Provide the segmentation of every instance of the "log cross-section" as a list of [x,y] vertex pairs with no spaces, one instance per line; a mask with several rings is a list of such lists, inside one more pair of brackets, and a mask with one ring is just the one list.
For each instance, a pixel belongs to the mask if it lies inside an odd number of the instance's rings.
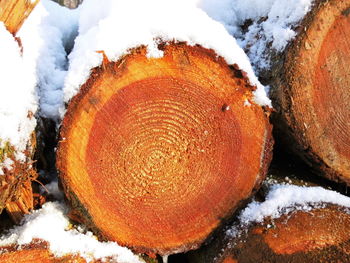
[[301,24],[299,33],[282,55],[283,59],[279,55],[275,60],[272,77],[272,97],[277,113],[273,119],[276,133],[287,144],[316,170],[332,180],[345,182],[350,186],[350,66],[350,0],[336,0],[324,1],[318,0]]
[[170,43],[163,46],[164,56],[160,58],[146,58],[146,48],[137,48],[117,62],[110,62],[105,58],[102,66],[93,70],[89,79],[69,104],[61,129],[57,163],[63,187],[72,207],[72,216],[88,225],[102,237],[130,247],[139,252],[153,252],[165,255],[198,247],[222,221],[232,213],[242,200],[247,199],[264,178],[271,156],[272,141],[268,113],[261,106],[254,103],[253,90],[244,74],[235,67],[229,67],[223,59],[210,50],[197,46]]

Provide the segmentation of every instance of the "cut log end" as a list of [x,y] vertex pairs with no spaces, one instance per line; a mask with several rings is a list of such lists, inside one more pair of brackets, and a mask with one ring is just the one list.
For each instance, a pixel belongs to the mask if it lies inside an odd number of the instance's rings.
[[293,143],[292,148],[302,157],[312,162],[313,167],[321,171],[329,178],[338,181],[343,181],[350,185],[350,121],[350,94],[350,45],[350,17],[349,12],[350,0],[339,1],[334,0],[330,1],[317,1],[313,11],[305,19],[301,26],[304,29],[286,52],[287,56],[281,72],[277,73],[283,78],[278,78],[273,94],[275,105],[281,118],[275,122],[277,129],[279,128],[289,135],[287,144]]
[[350,258],[350,233],[347,228],[350,222],[350,215],[343,208],[336,206],[327,206],[329,207],[314,209],[308,212],[297,211],[273,220],[267,218],[263,224],[250,227],[246,234],[229,241],[223,245],[204,248],[202,250],[191,255],[194,262],[200,262],[204,259],[208,262],[222,263],[227,262],[247,263],[260,262],[291,262],[295,263],[302,262],[348,262]]
[[[318,61],[315,68],[314,85],[314,104],[315,112],[319,118],[322,129],[324,129],[326,138],[323,144],[327,143],[332,145],[332,153],[325,149],[319,148],[321,156],[325,156],[326,162],[346,178],[350,182],[350,109],[350,36],[350,15],[345,12],[340,16],[335,19],[324,40],[321,47]],[[350,1],[348,1],[348,10],[350,7]]]
[[[239,79],[221,58],[217,57],[213,51],[198,47],[190,47],[184,44],[170,44],[164,46],[164,57],[147,59],[145,47],[135,50],[118,62],[114,63],[105,61],[101,68],[95,69],[80,93],[70,103],[61,130],[61,139],[57,160],[65,192],[73,207],[73,214],[99,232],[101,236],[132,248],[139,252],[153,252],[161,254],[184,251],[198,247],[220,223],[240,202],[248,197],[265,176],[271,153],[271,128],[264,110],[252,101],[252,88],[241,74]],[[251,102],[252,106],[244,106],[246,100]]]

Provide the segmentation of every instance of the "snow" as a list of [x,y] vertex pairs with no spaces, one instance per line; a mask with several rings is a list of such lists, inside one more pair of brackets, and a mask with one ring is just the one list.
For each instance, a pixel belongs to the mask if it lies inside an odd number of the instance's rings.
[[59,108],[63,106],[63,85],[67,72],[67,52],[72,48],[77,32],[77,27],[79,10],[71,10],[48,0],[42,0],[35,8],[22,27],[18,35],[21,39],[24,47],[24,56],[30,56],[33,63],[33,68],[38,79],[38,88],[40,107],[40,115],[46,118],[50,118],[54,120],[59,120]]
[[334,191],[325,189],[321,187],[310,187],[282,184],[277,184],[270,186],[270,190],[264,202],[253,201],[241,212],[238,219],[240,226],[235,225],[227,231],[227,234],[231,235],[237,235],[238,229],[247,228],[247,225],[254,223],[261,223],[266,218],[278,218],[285,214],[295,211],[301,210],[304,211],[309,211],[318,207],[323,207],[328,204],[337,205],[346,208],[350,208],[350,198]]
[[[78,91],[80,87],[87,79],[92,68],[102,64],[102,54],[95,52],[103,49],[109,60],[115,61],[135,47],[146,44],[149,57],[161,57],[162,53],[157,47],[158,41],[184,41],[191,45],[198,44],[215,50],[217,54],[225,58],[228,64],[238,64],[241,69],[247,72],[251,83],[259,88],[254,93],[256,103],[263,105],[271,105],[264,89],[254,74],[250,62],[251,61],[257,71],[268,68],[270,63],[266,47],[271,46],[277,51],[282,51],[290,40],[295,36],[295,26],[311,8],[312,0],[297,0],[291,2],[287,0],[248,0],[244,1],[232,0],[192,0],[188,1],[160,0],[143,1],[139,0],[106,0],[102,6],[98,0],[86,0],[78,9],[70,10],[48,0],[43,0],[35,8],[18,33],[23,43],[23,59],[19,54],[19,50],[13,38],[1,27],[1,35],[7,35],[1,45],[12,45],[11,52],[5,52],[3,47],[1,54],[5,58],[14,57],[3,61],[13,61],[12,67],[2,61],[2,68],[6,67],[7,80],[4,80],[3,90],[10,78],[14,87],[28,87],[25,92],[7,88],[8,94],[2,97],[7,103],[0,108],[1,119],[8,118],[0,123],[7,129],[0,128],[0,136],[2,145],[8,140],[21,151],[26,147],[26,142],[35,125],[35,120],[24,120],[25,112],[31,111],[35,113],[37,109],[35,86],[37,85],[41,116],[59,121],[65,111],[64,103],[69,101]],[[246,31],[242,30],[242,25],[249,19],[253,22]],[[13,74],[19,75],[18,68],[23,68],[23,77],[13,80]],[[247,50],[250,61],[242,49]],[[76,41],[72,53],[67,56]],[[15,128],[21,133],[12,132]],[[18,92],[22,96],[15,96]]]
[[[157,0],[144,1],[138,0],[124,1],[126,0],[106,1],[101,6],[98,0],[87,0],[82,4],[79,25],[79,32],[73,52],[69,57],[70,63],[69,70],[64,89],[64,99],[67,103],[78,91],[81,85],[88,79],[91,69],[102,64],[102,54],[95,51],[103,50],[110,61],[115,61],[135,47],[142,45],[147,46],[149,57],[161,57],[162,53],[157,47],[158,41],[184,41],[191,45],[197,44],[215,50],[217,54],[225,58],[228,64],[238,64],[241,69],[247,72],[251,83],[259,88],[254,93],[256,102],[261,105],[271,105],[266,95],[266,91],[257,79],[252,70],[250,63],[254,64],[254,68],[258,74],[262,69],[268,69],[270,65],[268,47],[272,47],[276,52],[281,52],[296,34],[294,30],[296,26],[311,8],[313,0],[298,0],[294,1],[284,0],[242,0],[193,0],[189,1]],[[242,28],[248,19],[252,21],[246,32]],[[239,46],[246,50],[250,60],[246,56]],[[62,116],[66,109],[61,107]]]
[[95,52],[103,50],[110,61],[116,61],[122,56],[128,53],[133,48],[143,45],[147,46],[148,57],[162,57],[162,53],[157,46],[160,41],[171,41],[186,42],[190,45],[198,44],[206,48],[215,50],[218,55],[223,57],[228,64],[236,64],[247,73],[251,83],[257,87],[255,94],[255,102],[264,105],[270,105],[270,101],[267,97],[263,87],[254,74],[249,61],[245,53],[238,45],[236,41],[227,31],[223,25],[209,17],[204,11],[199,8],[196,0],[187,1],[157,0],[144,1],[140,0],[106,0],[102,6],[98,0],[85,0],[81,6],[79,25],[79,34],[75,41],[75,46],[69,57],[69,69],[64,88],[64,99],[67,103],[78,91],[81,85],[88,79],[91,69],[102,64],[102,54]]
[[128,249],[120,246],[113,242],[99,242],[91,232],[85,232],[80,228],[76,229],[72,228],[66,214],[66,208],[58,202],[49,202],[44,204],[42,209],[37,210],[26,216],[23,224],[14,228],[5,236],[0,238],[0,246],[4,246],[13,244],[22,245],[29,244],[35,239],[40,239],[48,242],[50,251],[57,257],[61,257],[68,254],[79,254],[88,261],[110,257],[118,263],[138,263],[145,262],[135,255]]
[[5,174],[3,170],[4,168],[8,170],[11,170],[13,167],[14,161],[10,158],[6,157],[3,161],[4,162],[0,163],[0,175],[4,175]]
[[[36,82],[36,78],[31,69],[31,61],[26,57],[22,57],[20,49],[15,39],[6,29],[3,23],[0,21],[0,70],[1,74],[0,97],[0,148],[4,148],[8,142],[13,147],[16,152],[22,152],[26,150],[27,144],[36,125],[36,120],[32,117],[28,117],[29,112],[34,114],[37,109],[37,99],[35,91]],[[17,155],[20,161],[25,162],[25,155]],[[3,164],[0,164],[0,169],[3,173]],[[4,156],[5,160],[8,157]]]
[[[229,32],[237,39],[238,43],[247,53],[254,67],[257,72],[264,69],[268,69],[270,65],[269,57],[270,45],[276,52],[282,52],[290,41],[296,36],[295,28],[310,10],[314,0],[296,0],[292,1],[288,0],[247,0],[243,1],[239,0],[224,0],[220,1],[214,0],[201,0],[198,5],[211,17],[222,23]],[[247,20],[251,20],[251,24],[245,32],[242,27]]]
[[[77,30],[78,10],[71,11],[47,0],[42,0],[35,8],[16,36],[21,39],[23,54],[14,38],[6,29],[4,24],[0,21],[0,70],[1,74],[0,97],[0,148],[4,148],[8,144],[14,148],[14,158],[21,162],[25,162],[27,157],[24,153],[36,126],[35,114],[40,106],[40,116],[57,120],[59,117],[58,110],[63,104],[63,93],[62,89],[67,67],[66,49],[72,44]],[[3,168],[11,168],[8,163],[0,163],[0,174],[4,174]],[[5,155],[2,159],[7,160],[10,156]]]
[[[248,0],[244,1],[236,0],[179,0],[152,0],[148,1],[136,0],[105,0],[102,6],[99,0],[86,0],[77,10],[70,10],[48,0],[43,0],[35,8],[18,33],[23,45],[23,57],[17,43],[1,22],[0,25],[0,36],[2,40],[0,44],[1,95],[0,102],[0,147],[4,147],[8,142],[15,147],[15,158],[23,162],[26,158],[23,153],[36,124],[35,118],[28,118],[28,113],[36,113],[39,104],[41,116],[60,121],[65,111],[65,105],[78,91],[81,85],[88,79],[91,69],[102,64],[102,54],[95,51],[103,50],[110,61],[116,61],[132,49],[141,45],[147,46],[149,57],[159,57],[163,55],[156,45],[161,41],[184,41],[191,45],[198,44],[214,50],[230,64],[238,64],[241,69],[247,72],[250,82],[258,87],[254,93],[256,102],[261,105],[271,105],[265,90],[256,77],[251,66],[251,61],[257,73],[263,69],[267,69],[270,65],[267,47],[271,46],[280,53],[295,35],[295,27],[312,6],[313,0]],[[242,27],[248,19],[252,24],[243,31]],[[242,49],[247,50],[248,58]],[[4,168],[1,163],[0,172]]]

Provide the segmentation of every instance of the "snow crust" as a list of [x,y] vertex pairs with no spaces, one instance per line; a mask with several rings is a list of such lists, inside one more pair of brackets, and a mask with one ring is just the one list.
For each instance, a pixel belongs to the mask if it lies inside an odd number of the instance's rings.
[[41,239],[48,242],[50,251],[57,257],[61,257],[68,254],[78,254],[85,258],[88,262],[94,259],[102,259],[110,256],[115,262],[122,263],[140,263],[144,261],[134,254],[128,249],[120,246],[114,242],[99,242],[91,232],[84,233],[84,230],[80,228],[76,229],[72,228],[66,215],[66,208],[58,202],[49,202],[44,204],[42,209],[34,211],[30,214],[26,216],[23,224],[12,229],[8,235],[0,238],[0,246],[4,246],[13,244],[22,245],[29,244],[35,239]]
[[246,228],[246,226],[252,223],[261,223],[266,218],[278,218],[285,214],[295,211],[301,210],[304,211],[309,211],[315,208],[323,207],[328,204],[338,205],[346,208],[350,208],[350,198],[334,191],[328,190],[321,187],[308,187],[292,185],[278,184],[270,186],[270,190],[264,202],[253,201],[239,214],[239,226],[235,225],[227,231],[227,234],[231,235],[236,235],[239,229]]
[[79,10],[71,10],[49,0],[42,0],[35,8],[22,27],[18,35],[21,39],[25,50],[24,56],[31,56],[34,72],[38,80],[38,90],[40,106],[40,115],[46,118],[57,120],[59,116],[58,109],[63,106],[63,85],[67,72],[67,52],[72,48],[77,31],[77,27],[79,14]]
[[[209,16],[223,24],[226,28],[237,40],[239,45],[246,50],[252,64],[258,72],[263,69],[267,69],[270,65],[269,57],[267,51],[272,47],[275,51],[279,52],[283,51],[286,46],[296,35],[295,29],[298,24],[310,10],[314,1],[312,0],[247,0],[243,1],[239,0],[223,0],[219,1],[213,0],[200,0],[199,5]],[[252,20],[248,28],[244,29],[242,27],[248,20]]]
[[116,61],[122,56],[128,53],[133,48],[143,45],[147,47],[148,57],[158,58],[164,54],[157,48],[160,41],[173,41],[186,42],[190,45],[198,44],[206,48],[215,50],[217,54],[223,57],[228,64],[236,64],[247,73],[252,84],[258,88],[255,94],[255,101],[262,105],[270,105],[270,101],[265,94],[264,88],[257,79],[253,72],[251,65],[245,53],[238,45],[235,40],[227,31],[223,25],[209,17],[205,12],[198,7],[198,0],[151,0],[147,1],[139,0],[105,0],[102,6],[99,0],[85,0],[81,6],[81,11],[79,23],[79,34],[75,41],[75,46],[69,57],[70,65],[64,88],[64,101],[69,101],[78,91],[81,85],[86,82],[92,68],[99,66],[102,62],[102,54],[95,52],[103,50],[110,61]]
[[[25,56],[21,57],[21,52],[18,44],[14,38],[7,30],[2,22],[0,22],[0,73],[1,71],[0,80],[1,80],[0,91],[0,148],[4,148],[7,142],[11,144],[18,153],[26,150],[27,144],[36,125],[36,121],[34,117],[28,117],[29,112],[35,114],[37,107],[37,99],[35,91],[36,82],[36,78],[31,69],[31,59]],[[19,154],[15,157],[20,161],[25,161],[25,154]],[[0,164],[1,173],[3,168],[3,164]]]

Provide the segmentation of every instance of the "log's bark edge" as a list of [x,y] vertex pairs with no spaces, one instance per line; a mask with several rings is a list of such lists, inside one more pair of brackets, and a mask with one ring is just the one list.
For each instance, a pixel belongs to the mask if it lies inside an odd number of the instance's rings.
[[[320,173],[327,178],[336,182],[344,182],[350,186],[350,177],[339,173],[335,168],[328,165],[322,159],[312,148],[307,138],[303,135],[306,131],[306,127],[296,121],[296,116],[293,110],[293,98],[294,94],[293,87],[293,81],[296,81],[293,73],[298,65],[295,59],[300,56],[300,50],[311,47],[305,47],[305,43],[308,39],[308,28],[314,23],[319,13],[329,6],[337,5],[337,1],[345,3],[347,1],[328,0],[316,0],[312,9],[306,16],[297,29],[297,35],[294,40],[290,42],[283,53],[275,53],[271,54],[272,70],[269,77],[269,83],[272,87],[271,94],[273,105],[276,110],[272,115],[272,122],[274,126],[274,132],[275,136],[279,141],[310,166],[315,172]],[[348,10],[350,10],[350,1],[347,2],[349,7],[340,12],[343,16],[348,16]]]

